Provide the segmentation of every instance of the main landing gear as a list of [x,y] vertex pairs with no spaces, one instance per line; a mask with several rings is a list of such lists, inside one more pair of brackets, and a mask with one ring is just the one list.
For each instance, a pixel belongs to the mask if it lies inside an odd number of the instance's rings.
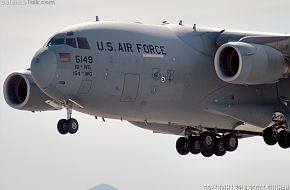
[[273,125],[263,130],[263,138],[266,144],[272,146],[276,144],[278,141],[278,143],[280,147],[285,149],[290,148],[290,129],[289,125],[286,121],[285,117],[281,114],[279,113],[275,113],[272,120],[274,123]]
[[181,137],[177,140],[176,145],[177,152],[182,155],[185,155],[189,153],[195,154],[199,154],[200,153],[205,157],[210,157],[214,154],[217,156],[221,156],[225,155],[227,151],[231,152],[236,150],[238,146],[238,139],[236,135],[232,133],[228,133],[221,135],[217,133],[213,132],[206,131],[201,133],[199,134],[201,135],[186,135],[185,137]]
[[57,124],[57,129],[60,134],[64,135],[68,133],[73,134],[75,134],[78,130],[79,126],[77,120],[73,118],[71,118],[72,112],[72,107],[71,105],[67,105],[66,107],[67,111],[67,119],[60,119]]

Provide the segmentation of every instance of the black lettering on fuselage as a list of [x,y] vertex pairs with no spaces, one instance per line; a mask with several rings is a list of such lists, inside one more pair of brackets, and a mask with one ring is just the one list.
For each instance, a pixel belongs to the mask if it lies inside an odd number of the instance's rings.
[[137,47],[133,47],[132,43],[124,42],[116,42],[116,44],[115,46],[113,42],[107,41],[108,42],[97,41],[97,49],[100,51],[107,51],[111,52],[114,51],[130,53],[138,52],[139,53],[152,54],[167,55],[167,53],[165,51],[165,47],[161,45],[144,44],[142,43],[133,45]]
[[142,44],[136,44],[138,53],[140,53],[141,48]]
[[107,47],[108,52],[109,51],[113,51],[113,47],[111,42],[108,42],[106,43]]
[[145,53],[149,53],[149,49],[148,45],[144,44],[143,45],[143,49]]
[[132,45],[131,43],[119,43],[119,51],[122,52],[133,52]]
[[164,46],[160,46],[160,47],[162,54],[162,55],[166,55],[164,48]]
[[153,45],[149,45],[150,54],[155,54],[154,46]]
[[97,40],[97,47],[99,51],[105,50],[104,49],[103,42],[98,42]]
[[157,54],[161,54],[162,53],[160,49],[160,46],[155,46],[155,50]]
[[119,53],[120,52],[124,52],[123,44],[121,43],[119,43],[118,48]]
[[91,70],[91,66],[89,65],[84,65],[83,69],[86,70]]
[[133,52],[132,45],[133,44],[127,43],[126,42],[126,47],[128,52],[131,51],[129,52]]

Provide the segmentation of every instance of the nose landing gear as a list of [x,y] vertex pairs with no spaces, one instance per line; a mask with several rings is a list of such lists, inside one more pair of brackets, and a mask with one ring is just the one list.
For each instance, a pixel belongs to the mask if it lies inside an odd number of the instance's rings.
[[68,133],[73,134],[75,134],[78,130],[79,126],[77,120],[73,118],[71,118],[72,112],[72,107],[71,105],[67,105],[66,107],[67,111],[67,119],[60,119],[57,124],[57,129],[60,134],[64,135]]

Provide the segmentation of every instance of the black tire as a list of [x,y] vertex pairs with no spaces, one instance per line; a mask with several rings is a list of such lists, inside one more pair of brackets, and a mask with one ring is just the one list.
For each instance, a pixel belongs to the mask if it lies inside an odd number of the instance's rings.
[[67,124],[68,124],[66,119],[62,119],[58,121],[57,125],[57,129],[60,134],[64,135],[68,133]]
[[68,132],[71,134],[75,134],[78,130],[79,126],[77,120],[73,118],[72,118],[67,121],[68,125],[67,123]]
[[273,127],[269,127],[265,129],[264,129],[263,133],[263,137],[264,141],[267,145],[272,146],[276,144],[278,140],[277,141],[277,136],[276,132],[275,132]]
[[231,152],[236,150],[238,146],[238,140],[237,136],[231,133],[226,135],[225,134],[224,141],[225,147],[227,151]]
[[282,148],[286,149],[290,147],[290,133],[288,131],[284,130],[283,130],[279,132],[277,137],[279,146]]
[[217,156],[222,156],[226,154],[226,152],[225,143],[223,138],[218,138],[216,142],[215,148],[214,150],[214,154]]
[[200,140],[200,142],[202,149],[208,150],[210,151],[214,149],[216,138],[216,134],[213,132],[202,132],[199,138]]
[[201,154],[205,157],[210,157],[214,154],[212,150],[201,149]]
[[189,151],[193,154],[199,154],[201,152],[201,148],[200,141],[198,136],[193,136],[189,138]]
[[177,152],[181,155],[187,155],[189,153],[188,144],[189,144],[187,139],[184,137],[180,137],[176,142],[176,148]]

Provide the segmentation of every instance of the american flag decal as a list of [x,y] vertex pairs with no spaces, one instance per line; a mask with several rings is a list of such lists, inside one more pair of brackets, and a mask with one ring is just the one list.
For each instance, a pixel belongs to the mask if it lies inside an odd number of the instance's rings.
[[70,62],[71,61],[70,54],[71,53],[59,53],[60,61],[63,62]]

